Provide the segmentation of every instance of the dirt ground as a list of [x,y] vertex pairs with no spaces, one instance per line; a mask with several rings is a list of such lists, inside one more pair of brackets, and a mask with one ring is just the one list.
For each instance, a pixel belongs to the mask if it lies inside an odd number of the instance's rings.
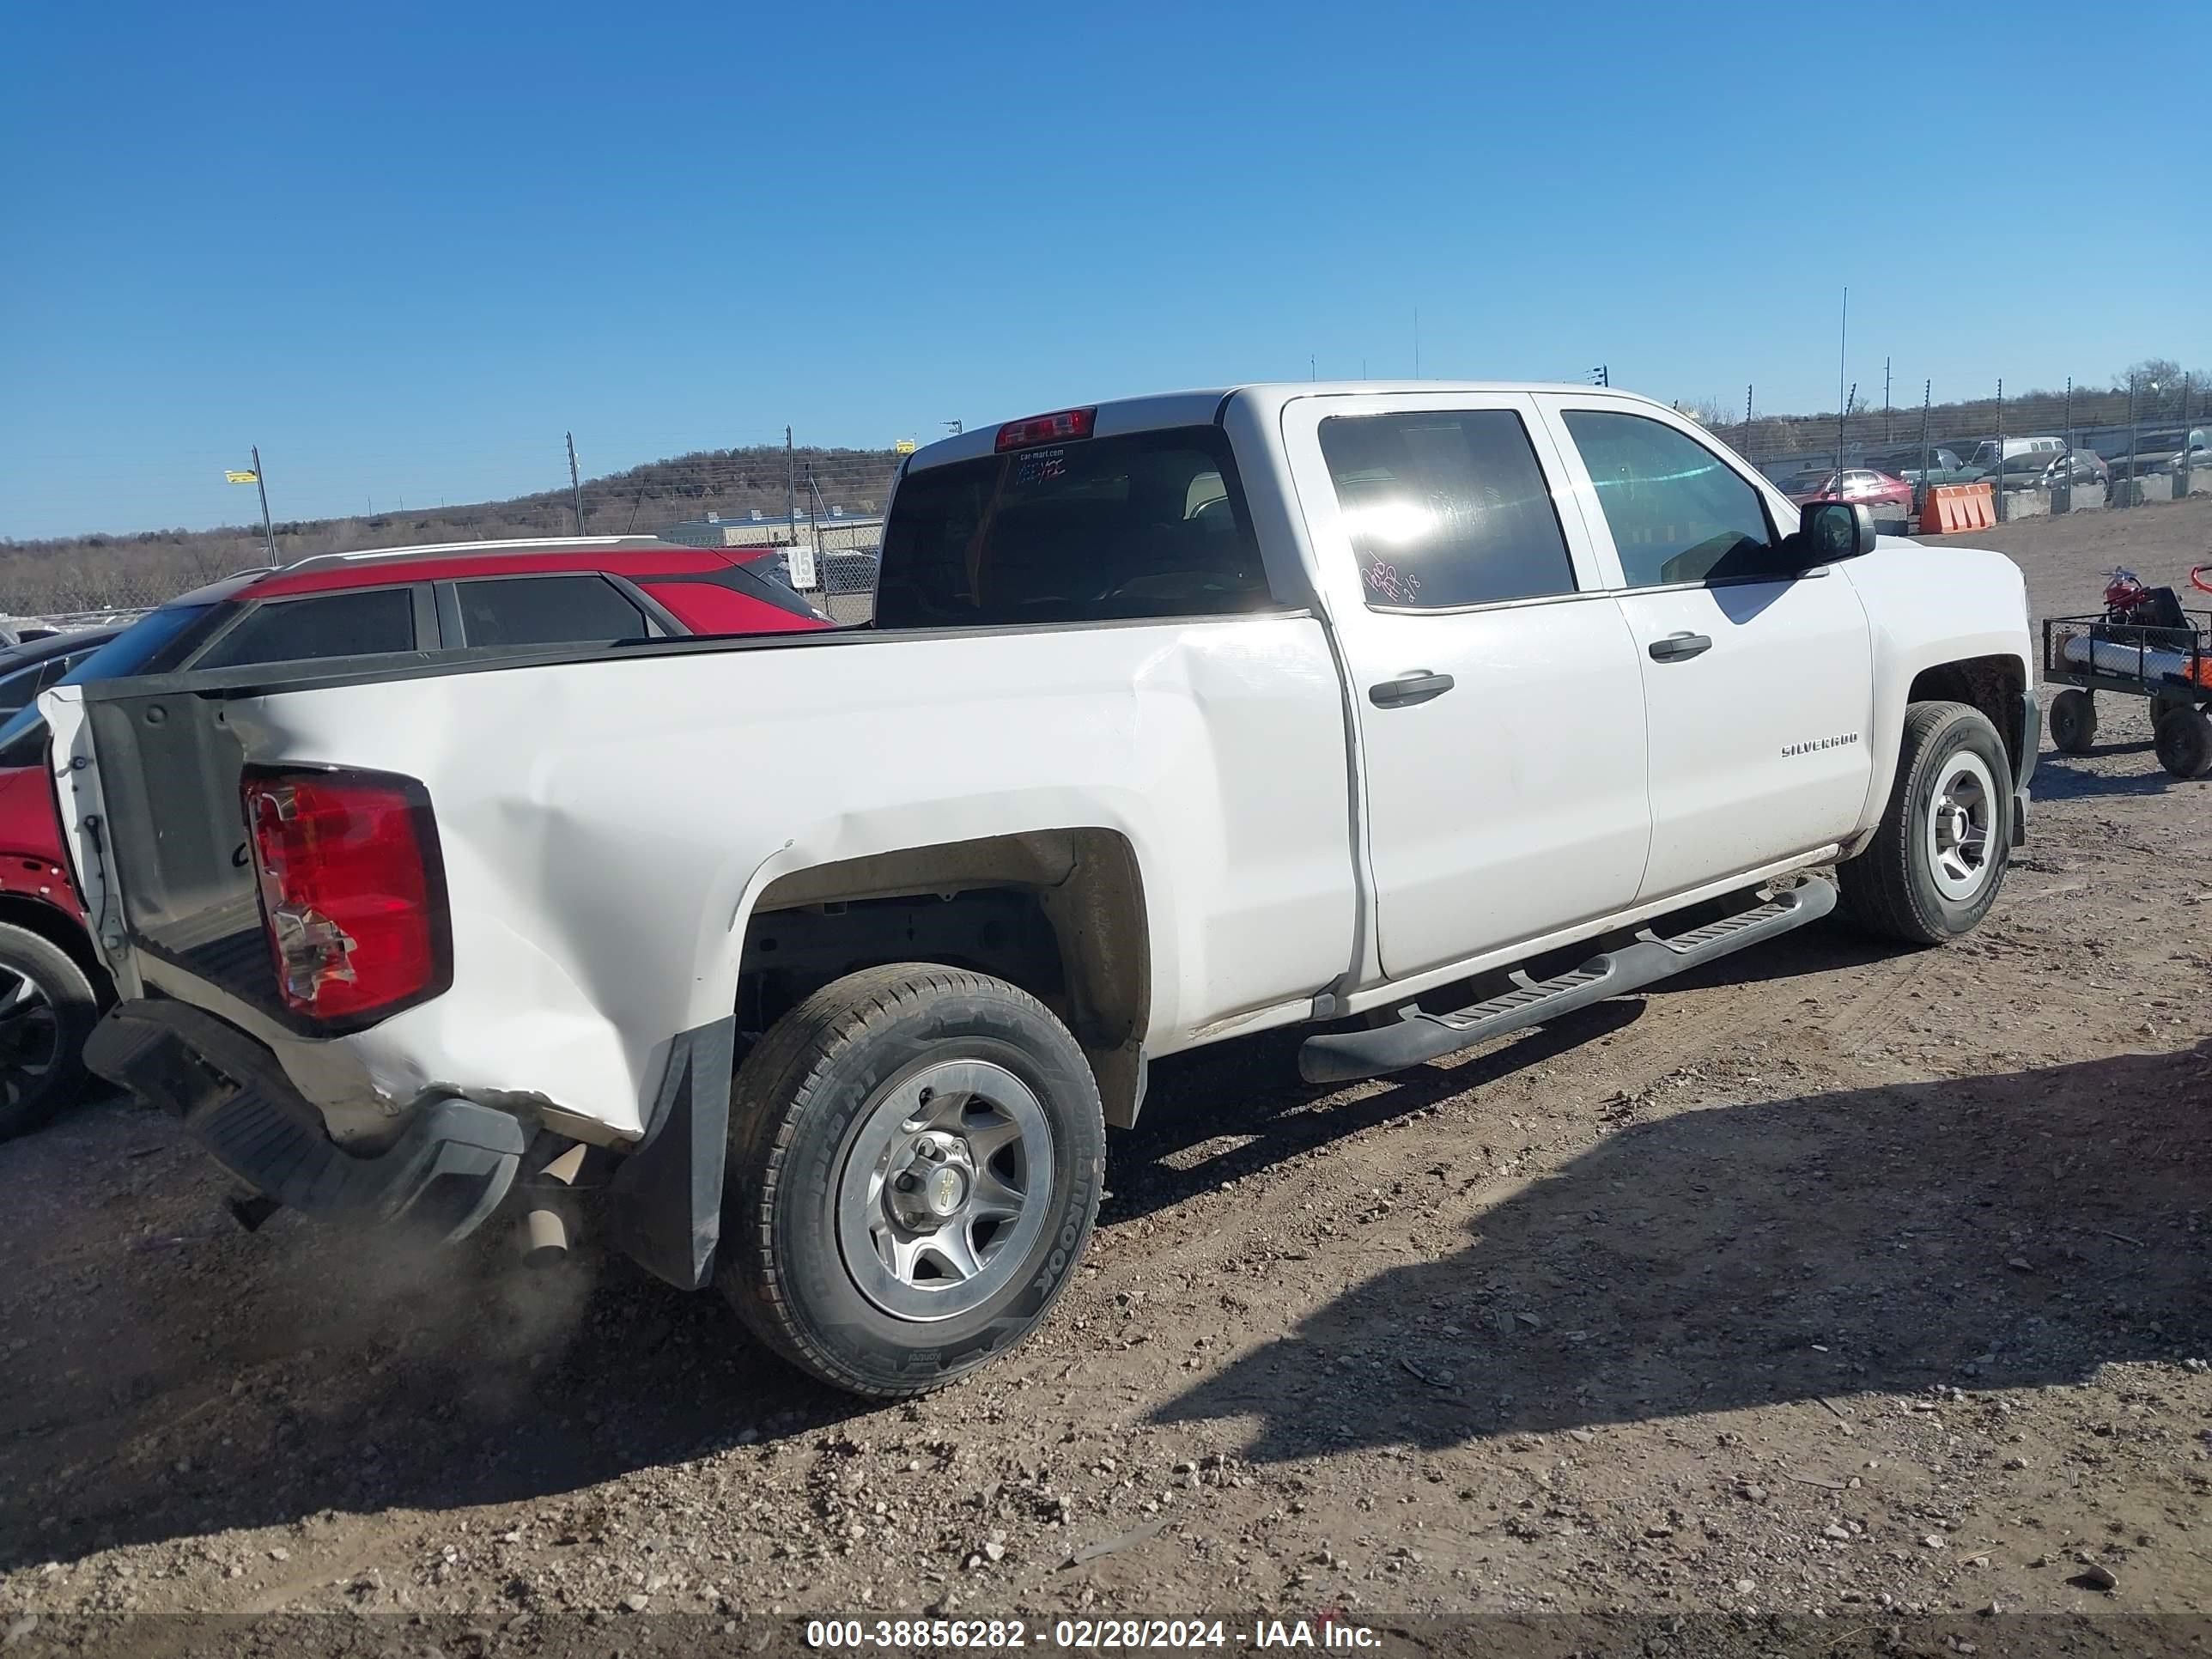
[[[1297,1081],[1294,1036],[1277,1033],[1158,1066],[1142,1128],[1116,1136],[1091,1258],[1039,1340],[939,1395],[884,1409],[823,1396],[752,1350],[718,1298],[674,1294],[618,1261],[533,1279],[494,1271],[483,1251],[428,1262],[280,1217],[249,1237],[219,1207],[224,1184],[161,1117],[111,1099],[1,1149],[0,1637],[25,1653],[104,1613],[301,1611],[459,1620],[480,1651],[589,1612],[608,1646],[634,1640],[656,1614],[1106,1614],[1782,1613],[1863,1629],[1917,1614],[2092,1613],[2099,1619],[2212,1613],[2212,784],[2174,784],[2155,765],[2142,705],[2110,701],[2095,754],[2041,759],[2031,839],[1988,926],[1952,949],[1898,956],[1825,926],[1470,1058],[1330,1092]],[[2021,561],[2043,613],[2092,608],[2112,563],[2172,583],[2212,554],[2212,501],[2028,523],[1984,537]]]

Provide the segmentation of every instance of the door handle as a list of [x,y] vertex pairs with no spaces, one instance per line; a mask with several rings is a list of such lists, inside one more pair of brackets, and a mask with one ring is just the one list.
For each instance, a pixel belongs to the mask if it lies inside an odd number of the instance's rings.
[[1407,707],[1431,700],[1454,688],[1455,682],[1451,675],[1433,673],[1424,670],[1394,680],[1372,684],[1368,696],[1377,708],[1388,708]]
[[1669,662],[1685,660],[1700,654],[1711,648],[1712,641],[1709,636],[1688,632],[1679,632],[1651,642],[1648,648],[1650,656],[1656,662]]

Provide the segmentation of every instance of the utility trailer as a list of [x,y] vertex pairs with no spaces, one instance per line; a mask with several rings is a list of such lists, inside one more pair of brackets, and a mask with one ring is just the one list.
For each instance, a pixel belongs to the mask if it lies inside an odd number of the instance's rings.
[[2084,755],[2094,750],[2098,732],[2097,692],[2148,699],[2157,757],[2166,771],[2177,778],[2194,780],[2212,774],[2212,611],[2185,610],[2172,588],[2147,589],[2130,572],[2114,571],[2106,592],[2105,613],[2045,619],[2042,624],[2043,673],[2047,682],[2068,687],[2054,699],[2047,719],[2054,745],[2064,754]]

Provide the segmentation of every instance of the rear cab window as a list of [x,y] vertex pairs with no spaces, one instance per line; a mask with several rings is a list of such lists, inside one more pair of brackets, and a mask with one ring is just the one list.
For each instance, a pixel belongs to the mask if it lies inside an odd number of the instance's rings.
[[1364,598],[1371,609],[1453,609],[1566,594],[1577,591],[1570,556],[1547,480],[1519,414],[1510,409],[1331,416],[1320,422],[1319,441],[1361,574]]
[[1208,425],[1076,440],[922,469],[900,481],[886,524],[874,627],[886,629],[1065,623],[1231,614],[1273,607],[1227,434]]

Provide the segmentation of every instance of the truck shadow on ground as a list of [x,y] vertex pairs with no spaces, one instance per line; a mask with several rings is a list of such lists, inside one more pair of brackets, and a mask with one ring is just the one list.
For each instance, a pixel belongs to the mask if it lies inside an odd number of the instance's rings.
[[1155,1421],[1254,1420],[1244,1455],[1261,1462],[1389,1443],[1435,1449],[1498,1432],[1561,1431],[1790,1401],[1850,1403],[1856,1393],[2074,1383],[2110,1362],[2203,1356],[2212,1341],[2204,1116],[2212,1102],[2212,1044],[2191,1052],[2120,1057],[2037,1071],[1692,1109],[1628,1125],[1551,1176],[1524,1184],[1503,1181],[1463,1248],[1371,1278],[1162,1407]]
[[[1352,1086],[1305,1085],[1297,1073],[1299,1045],[1315,1027],[1292,1027],[1179,1055],[1156,1066],[1138,1127],[1115,1136],[1109,1148],[1108,1197],[1099,1223],[1107,1231],[1172,1206],[1197,1194],[1385,1123],[1402,1120],[1515,1073],[1587,1049],[1594,1052],[1677,994],[1729,985],[1747,986],[1862,968],[1894,958],[1898,948],[1833,922],[1810,927],[1758,949],[1720,959],[1638,994],[1595,1005],[1454,1065],[1424,1066]],[[1445,986],[1421,1000],[1437,1011],[1466,1005],[1475,994],[1467,986]]]

